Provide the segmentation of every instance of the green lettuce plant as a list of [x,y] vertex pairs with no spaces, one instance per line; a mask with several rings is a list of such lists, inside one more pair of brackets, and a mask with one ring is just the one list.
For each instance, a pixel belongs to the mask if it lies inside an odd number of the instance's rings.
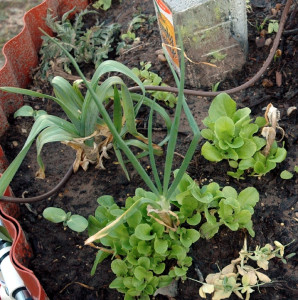
[[221,93],[213,100],[208,111],[208,116],[202,121],[207,128],[202,130],[202,136],[208,140],[202,147],[201,152],[204,157],[209,161],[218,162],[224,159],[228,160],[231,167],[237,169],[236,172],[228,172],[229,175],[239,179],[247,169],[253,176],[261,176],[267,173],[276,167],[276,163],[282,162],[286,156],[286,150],[282,147],[278,147],[275,140],[270,142],[270,148],[268,153],[264,153],[264,148],[269,141],[257,135],[260,128],[267,124],[265,118],[259,117],[253,123],[250,116],[251,110],[247,107],[236,110],[236,102],[230,96],[225,93]]
[[[201,188],[189,175],[184,174],[170,202],[172,206],[171,215],[173,219],[153,207],[154,202],[158,200],[157,196],[153,193],[140,188],[136,189],[135,196],[126,198],[125,207],[120,208],[111,196],[102,196],[97,199],[99,205],[95,212],[94,216],[89,216],[88,232],[90,236],[116,222],[118,217],[125,215],[125,220],[106,235],[90,244],[98,250],[91,274],[94,275],[97,266],[106,258],[112,255],[114,259],[111,264],[112,270],[116,277],[110,286],[125,294],[125,299],[133,299],[137,297],[150,300],[149,295],[154,295],[157,289],[170,284],[175,278],[185,280],[188,269],[192,263],[192,258],[188,255],[191,245],[201,237],[210,238],[218,232],[220,226],[224,224],[234,231],[241,228],[246,228],[253,237],[252,220],[253,208],[260,198],[255,188],[247,188],[238,194],[231,186],[220,188],[218,184],[212,183]],[[142,203],[134,214],[128,211],[141,200]],[[198,230],[190,227],[200,225]],[[175,170],[174,174],[178,174],[179,170]]]
[[186,222],[190,225],[194,226],[199,224],[202,221],[201,216],[203,213],[205,218],[203,223],[200,227],[200,232],[202,237],[209,239],[213,237],[218,232],[221,225],[224,225],[233,231],[243,228],[246,228],[251,236],[255,237],[255,232],[253,231],[251,218],[254,212],[254,207],[259,200],[259,193],[255,188],[251,187],[246,188],[238,194],[236,190],[230,186],[220,187],[217,183],[213,182],[200,188],[194,180],[189,175],[185,174],[184,175],[178,186],[178,193],[176,194],[176,198],[173,202],[174,205],[180,208],[178,215],[181,222]]
[[[138,296],[142,299],[150,299],[148,295],[153,295],[158,288],[169,285],[176,278],[182,278],[186,279],[186,273],[192,261],[191,257],[187,256],[191,244],[198,240],[200,236],[199,232],[194,229],[188,229],[178,226],[173,230],[166,230],[166,224],[148,215],[148,204],[144,203],[139,207],[138,211],[126,218],[125,223],[121,224],[109,234],[95,242],[100,242],[102,246],[93,246],[98,248],[98,251],[91,274],[95,273],[97,265],[107,257],[111,255],[116,258],[112,261],[111,268],[116,277],[110,285],[110,288],[115,288],[120,292],[125,294],[125,299],[133,299]],[[134,197],[127,198],[125,207],[121,208],[115,203],[112,197],[108,196],[102,196],[97,200],[99,204],[94,216],[90,216],[88,220],[89,222],[88,231],[91,236],[102,228],[115,220],[120,215],[128,210],[138,201],[145,198],[154,200],[157,197],[153,193],[144,191],[143,189],[137,189]],[[171,259],[171,266],[167,265]]]
[[[135,68],[131,69],[140,79],[143,83],[145,87],[147,85],[160,86],[167,86],[166,84],[162,82],[162,78],[155,73],[149,70],[151,68],[152,64],[148,62],[147,63],[143,62],[140,62],[141,69]],[[162,101],[167,105],[172,108],[174,107],[177,101],[177,97],[172,93],[168,92],[156,91],[148,91],[151,95],[153,97],[157,100]]]

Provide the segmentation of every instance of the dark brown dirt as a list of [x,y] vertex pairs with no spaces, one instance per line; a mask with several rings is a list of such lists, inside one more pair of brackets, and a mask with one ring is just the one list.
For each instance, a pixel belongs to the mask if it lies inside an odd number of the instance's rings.
[[[89,275],[95,256],[96,250],[82,245],[88,234],[76,234],[60,225],[50,223],[41,217],[43,209],[52,205],[88,217],[96,209],[96,200],[100,195],[111,194],[119,204],[123,204],[128,194],[133,194],[137,186],[145,187],[138,175],[129,167],[132,182],[128,182],[120,167],[113,163],[116,159],[111,152],[111,159],[104,162],[106,170],[98,171],[92,167],[86,172],[80,171],[74,175],[60,193],[44,201],[32,204],[33,214],[22,204],[22,215],[19,220],[33,248],[34,256],[29,265],[39,279],[50,299],[123,299],[122,295],[108,288],[115,275],[111,272],[109,259],[100,264],[94,276]],[[257,245],[263,246],[276,240],[286,244],[292,241],[297,235],[297,174],[290,180],[282,180],[280,176],[281,170],[288,170],[293,172],[294,166],[298,164],[296,155],[297,137],[297,113],[287,116],[286,109],[297,104],[297,53],[295,48],[298,36],[290,33],[283,35],[280,45],[283,55],[272,64],[263,78],[273,81],[273,87],[263,87],[261,80],[252,87],[233,96],[239,107],[250,107],[254,116],[263,115],[262,108],[271,103],[281,111],[280,125],[286,132],[284,140],[288,155],[285,161],[278,165],[276,169],[260,179],[251,176],[240,182],[226,175],[228,165],[224,162],[213,164],[205,160],[200,154],[201,141],[188,171],[191,176],[201,182],[207,183],[213,180],[221,185],[231,185],[239,191],[251,185],[258,189],[261,199],[255,209],[253,220],[256,237],[248,239],[248,245],[252,250]],[[46,179],[41,181],[34,178],[37,166],[34,146],[25,160],[11,185],[16,196],[21,196],[24,191],[28,191],[27,197],[41,194],[54,187],[72,163],[75,153],[63,145],[54,143],[46,146],[43,153],[43,157],[46,164]],[[190,254],[198,265],[204,276],[218,271],[217,264],[222,268],[237,256],[243,245],[244,231],[233,232],[223,228],[211,241],[201,239],[193,246]],[[258,5],[252,7],[254,12],[249,13],[249,51],[247,62],[242,70],[220,85],[221,90],[239,85],[256,73],[268,55],[270,49],[265,46],[257,48],[255,42],[258,32],[254,26],[256,21],[260,24],[275,5],[276,1],[257,1]],[[270,261],[268,276],[276,282],[253,292],[251,299],[273,300],[280,299],[294,300],[298,298],[296,265],[298,260],[294,256],[285,266],[280,260],[274,259]],[[139,61],[151,61],[153,65],[151,69],[173,86],[173,80],[167,65],[159,62],[154,52],[160,48],[160,36],[156,22],[153,27],[145,26],[136,33],[141,39],[141,46],[116,58],[131,68],[139,65]],[[155,15],[152,0],[141,0],[129,1],[123,0],[121,4],[115,4],[110,11],[103,13],[101,17],[127,25],[135,12]],[[11,120],[11,128],[1,142],[8,157],[11,161],[20,150],[33,124],[29,119]],[[201,122],[207,114],[208,107],[212,99],[189,97],[188,102],[200,127],[204,127]],[[192,281],[179,282],[179,293],[176,300],[200,299],[198,292],[200,285]],[[177,152],[185,154],[185,146],[190,142],[189,129],[182,118],[181,132]],[[44,107],[52,114],[60,114],[56,106],[37,100],[26,99],[27,104]],[[286,28],[287,32],[297,27],[293,8]],[[282,75],[282,85],[277,87],[275,74],[278,70]],[[297,243],[294,243],[286,250],[286,254],[297,252]],[[193,266],[189,270],[188,276],[198,279]],[[17,148],[12,145],[12,141],[18,141]],[[177,168],[181,159],[177,156]]]

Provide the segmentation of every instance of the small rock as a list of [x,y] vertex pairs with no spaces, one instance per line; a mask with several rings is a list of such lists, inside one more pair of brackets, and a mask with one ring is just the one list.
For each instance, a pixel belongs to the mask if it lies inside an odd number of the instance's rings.
[[272,87],[274,85],[272,81],[268,79],[264,79],[262,82],[262,86],[265,87]]
[[265,46],[270,46],[271,42],[272,44],[272,40],[273,39],[269,38],[265,40]]
[[178,292],[178,281],[176,280],[175,279],[172,283],[167,286],[157,289],[154,295],[155,296],[160,294],[161,295],[168,296],[166,297],[172,298],[176,296]]
[[166,62],[167,60],[165,56],[163,54],[159,54],[157,58],[158,58],[158,60],[162,62]]
[[164,54],[164,53],[163,49],[159,49],[155,51],[156,56],[157,55],[162,54]]
[[272,8],[271,11],[272,15],[275,16],[276,16],[278,11],[274,8]]
[[265,44],[265,38],[263,37],[257,37],[255,41],[256,42],[256,46],[259,48],[263,47]]
[[21,132],[27,134],[27,129],[23,128],[22,127]]
[[17,141],[13,141],[12,143],[14,147],[17,147],[19,145]]

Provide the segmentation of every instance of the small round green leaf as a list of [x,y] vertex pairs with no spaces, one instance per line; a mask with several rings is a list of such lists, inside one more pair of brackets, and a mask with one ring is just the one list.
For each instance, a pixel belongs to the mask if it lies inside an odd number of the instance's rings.
[[147,257],[140,257],[138,260],[138,265],[142,266],[143,267],[148,270],[150,266],[150,259]]
[[176,267],[174,269],[175,274],[177,277],[181,277],[185,275],[186,275],[187,270],[183,269],[185,268],[180,268]]
[[148,271],[144,268],[141,266],[137,266],[134,270],[134,276],[140,281],[142,281],[145,277],[146,279],[147,273]]
[[155,237],[155,233],[153,234],[151,234],[152,227],[148,224],[139,224],[136,228],[135,230],[135,234],[137,238],[141,240],[146,241],[153,239]]
[[154,242],[154,248],[156,252],[160,254],[164,254],[167,251],[168,247],[168,242],[165,240],[160,239],[156,238]]
[[244,137],[244,144],[239,148],[235,149],[236,153],[237,152],[239,159],[247,159],[252,157],[256,151],[257,147],[253,140],[245,139]]
[[150,254],[152,251],[152,249],[149,243],[145,241],[140,241],[137,246],[137,251],[141,254],[146,255],[150,255]]
[[201,132],[202,137],[208,140],[213,140],[214,138],[214,134],[212,130],[210,129],[203,129]]
[[54,223],[58,223],[63,222],[67,219],[67,214],[61,208],[51,207],[47,207],[43,212],[43,217],[48,220]]
[[123,260],[119,259],[114,259],[111,264],[111,268],[114,274],[115,274],[119,277],[124,276],[127,274],[128,270],[126,263]]
[[190,218],[187,219],[187,223],[190,225],[195,226],[199,224],[201,220],[201,215],[200,213],[196,213],[195,215]]
[[233,120],[228,117],[220,117],[215,123],[215,131],[216,137],[220,140],[229,141],[233,136],[235,132],[235,126]]
[[77,232],[81,232],[85,230],[88,226],[88,222],[87,219],[79,215],[72,215],[68,221],[67,222],[67,226],[72,230]]
[[281,172],[280,177],[283,179],[288,180],[286,179],[291,179],[294,175],[290,172],[286,170],[285,170]]
[[238,162],[233,160],[229,160],[229,163],[230,167],[235,168],[239,167],[238,166]]
[[225,116],[232,117],[236,110],[236,102],[227,94],[225,93],[221,93],[215,97],[212,102],[208,111],[209,115],[209,117],[212,121],[216,121],[219,117]]
[[125,287],[124,283],[123,285],[123,280],[125,280],[121,277],[118,277],[116,278],[111,282],[109,286],[110,288],[119,289],[124,289]]
[[279,147],[273,157],[271,156],[267,159],[271,162],[281,163],[279,162],[281,162],[286,158],[287,152],[284,148],[281,148]]
[[99,204],[107,208],[108,208],[114,204],[115,204],[113,197],[109,195],[104,195],[100,197],[97,200],[98,204]]
[[206,142],[202,147],[201,152],[205,159],[206,159],[213,162],[217,162],[221,161],[223,157],[219,150],[214,146],[212,145],[208,142]]
[[23,106],[14,113],[14,118],[21,116],[32,116],[30,117],[34,116],[34,110],[31,106],[25,105]]

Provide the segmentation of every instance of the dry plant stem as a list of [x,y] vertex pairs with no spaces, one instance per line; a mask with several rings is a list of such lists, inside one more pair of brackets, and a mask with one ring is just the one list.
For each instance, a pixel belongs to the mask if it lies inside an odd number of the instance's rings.
[[[109,249],[107,249],[103,247],[97,246],[92,243],[90,243],[89,246],[98,250],[100,250],[107,253],[112,254],[114,254],[114,251]],[[116,255],[114,256],[118,259],[120,259],[122,258],[118,255]]]
[[94,287],[89,286],[85,284],[78,282],[72,282],[68,283],[66,286],[65,285],[63,289],[59,291],[59,295],[60,294],[66,289],[73,284],[77,284],[81,286],[90,290],[94,290]]
[[[276,138],[276,131],[277,127],[279,129],[283,132],[283,137],[284,135],[284,130],[280,127],[278,126],[278,122],[280,118],[280,115],[278,110],[271,103],[267,106],[265,114],[266,123],[267,122],[265,126],[267,126],[262,129],[262,134],[266,139],[267,143],[263,151],[262,152],[266,157],[269,155],[272,145],[274,142]],[[268,124],[272,126],[268,127],[267,127]]]
[[[273,45],[271,49],[268,57],[259,71],[249,80],[245,83],[237,87],[228,90],[216,92],[209,92],[205,91],[197,90],[184,89],[184,94],[189,95],[207,97],[212,97],[217,95],[223,92],[230,94],[236,93],[247,88],[251,86],[264,74],[271,62],[274,57],[276,51],[278,47],[280,39],[282,34],[289,10],[292,4],[293,0],[288,0],[285,6],[280,22],[279,29],[274,40]],[[147,90],[163,91],[167,92],[178,93],[178,89],[173,87],[169,87],[165,86],[166,87],[154,86],[145,86],[146,91]],[[140,87],[133,87],[128,89],[132,92],[140,91]]]

